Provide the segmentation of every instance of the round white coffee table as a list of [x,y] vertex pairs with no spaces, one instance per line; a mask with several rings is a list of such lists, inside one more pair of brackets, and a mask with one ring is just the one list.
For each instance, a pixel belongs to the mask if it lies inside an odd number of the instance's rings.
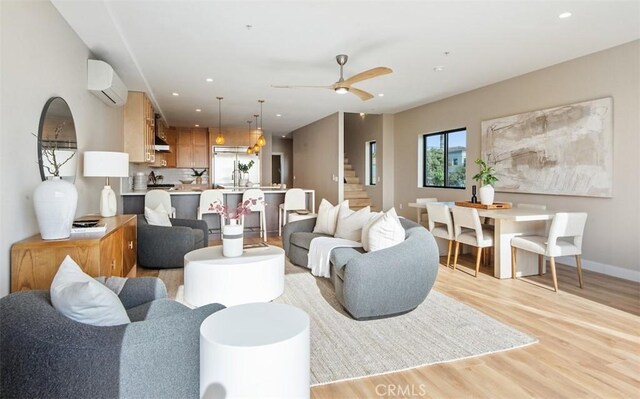
[[225,257],[222,253],[222,246],[213,246],[200,249],[187,253],[184,258],[184,300],[192,306],[200,306],[211,303],[220,303],[228,307],[240,304],[256,302],[268,302],[280,296],[284,289],[284,250],[273,246],[245,250],[242,256],[236,257]]
[[302,310],[292,306],[278,303],[252,303],[232,307],[218,311],[205,319],[200,328],[200,398],[310,398],[310,325],[309,316]]

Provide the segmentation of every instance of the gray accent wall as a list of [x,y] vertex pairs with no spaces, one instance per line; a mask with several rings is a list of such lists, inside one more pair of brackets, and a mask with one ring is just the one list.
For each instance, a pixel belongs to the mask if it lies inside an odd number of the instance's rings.
[[[10,248],[13,243],[35,234],[39,231],[36,221],[32,195],[40,180],[37,162],[36,138],[32,134],[37,134],[42,109],[49,97],[60,96],[67,101],[72,112],[76,128],[80,158],[76,183],[78,194],[77,216],[99,212],[99,197],[105,181],[101,178],[83,178],[82,173],[83,153],[88,150],[123,151],[123,108],[110,108],[87,90],[87,59],[95,58],[50,2],[22,1],[7,2],[1,1],[0,6],[1,65],[0,112],[0,183],[3,188],[0,205],[0,296],[8,295],[10,284]],[[120,184],[111,184],[119,199]]]
[[[372,201],[372,207],[382,211],[384,183],[381,172],[385,166],[383,160],[385,146],[383,138],[383,119],[382,115],[376,114],[366,114],[362,116],[355,113],[345,113],[344,120],[344,139],[345,157],[348,158],[357,175]],[[370,141],[376,141],[377,153],[377,168],[379,180],[375,185],[366,185],[366,143]]]
[[[640,175],[637,161],[640,150],[640,40],[629,43],[569,61],[399,113],[395,114],[395,193],[396,209],[404,216],[415,219],[415,210],[406,206],[418,197],[436,197],[441,200],[470,200],[472,177],[478,170],[473,161],[480,156],[480,125],[483,120],[611,96],[613,100],[614,156],[613,198],[598,198],[506,193],[496,192],[496,201],[501,201],[546,204],[550,209],[560,211],[586,211],[588,216],[583,246],[584,268],[635,280],[640,276],[640,236],[637,232],[640,221]],[[417,188],[418,142],[419,136],[425,133],[442,131],[461,127],[468,128],[466,190]],[[571,265],[572,258],[565,261]]]
[[315,189],[316,211],[323,197],[335,205],[341,199],[340,188],[344,186],[338,183],[343,174],[341,170],[343,162],[342,145],[343,112],[338,112],[296,130],[292,132],[293,144],[293,188]]

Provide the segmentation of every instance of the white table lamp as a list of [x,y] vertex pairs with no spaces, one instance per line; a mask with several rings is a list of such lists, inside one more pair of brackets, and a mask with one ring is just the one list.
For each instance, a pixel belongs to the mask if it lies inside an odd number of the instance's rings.
[[115,193],[111,188],[109,184],[109,177],[128,177],[129,173],[129,154],[120,152],[86,151],[84,154],[84,177],[106,177],[106,184],[101,194],[100,207],[100,212],[102,217],[110,217],[115,215],[117,210],[117,205]]

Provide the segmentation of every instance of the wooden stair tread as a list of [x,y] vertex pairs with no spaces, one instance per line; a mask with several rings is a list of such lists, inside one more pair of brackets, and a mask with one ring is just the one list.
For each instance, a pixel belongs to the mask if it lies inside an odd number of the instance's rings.
[[366,191],[345,191],[344,194],[344,198],[347,199],[358,199],[362,198],[363,199],[365,198],[369,199],[368,195]]

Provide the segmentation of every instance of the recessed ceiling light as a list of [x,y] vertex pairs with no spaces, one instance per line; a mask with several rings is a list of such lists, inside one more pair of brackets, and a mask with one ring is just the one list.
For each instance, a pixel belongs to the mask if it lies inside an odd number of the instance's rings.
[[432,69],[436,72],[442,72],[444,70],[444,66],[436,66]]
[[570,12],[564,12],[560,14],[559,15],[558,17],[562,19],[568,18],[572,16],[572,13]]
[[196,127],[197,127],[201,126],[198,124],[193,125]]
[[201,109],[197,108],[199,109],[195,109],[196,112],[201,112]]
[[379,92],[378,97],[384,97],[384,93],[380,93]]
[[282,138],[286,138],[286,135],[282,135]]
[[175,92],[173,92],[172,95],[175,96],[179,96],[179,93]]
[[280,117],[283,115],[279,114],[276,114],[276,117]]
[[213,79],[211,78],[206,78],[206,82],[210,82],[209,83],[213,82]]

